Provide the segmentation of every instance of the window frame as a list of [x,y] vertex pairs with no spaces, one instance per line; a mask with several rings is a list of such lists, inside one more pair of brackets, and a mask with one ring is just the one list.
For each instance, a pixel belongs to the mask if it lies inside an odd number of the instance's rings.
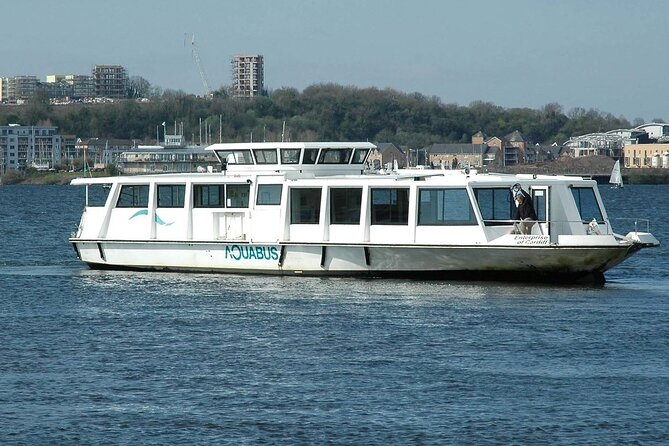
[[[386,226],[390,225],[399,226],[408,225],[410,194],[410,187],[370,187],[370,225]],[[390,203],[375,203],[375,195],[384,191],[390,192],[389,199]],[[388,220],[379,220],[378,214],[384,210],[380,206],[387,206]],[[392,203],[393,199],[393,192],[395,195],[394,199],[397,203]],[[400,197],[399,192],[406,196]],[[400,206],[404,203],[404,207]]]
[[[320,224],[320,218],[321,204],[323,189],[322,187],[291,187],[289,192],[290,216],[290,224]],[[317,203],[310,208],[305,205],[299,204],[299,206],[295,206],[296,199],[296,195],[302,192],[305,192],[310,191],[315,194],[317,194],[317,200],[313,200]],[[302,218],[301,216],[304,211],[309,211],[311,218]]]
[[[330,188],[330,195],[329,199],[330,203],[330,225],[359,225],[361,220],[362,200],[363,188],[361,187],[336,187]],[[346,218],[345,215],[353,215],[353,218]],[[341,196],[336,196],[340,194],[344,194]],[[357,212],[357,219],[355,218]]]
[[[183,208],[185,205],[185,192],[186,188],[185,184],[156,184],[156,195],[157,199],[156,208]],[[169,199],[161,195],[161,190],[170,190]],[[169,205],[161,204],[161,199],[164,199],[170,202]]]
[[[463,187],[420,187],[418,190],[418,201],[417,226],[473,226],[478,225],[478,223],[467,188]],[[453,209],[453,206],[461,206],[465,203],[460,197],[456,197],[453,201],[461,199],[460,203],[456,203],[452,204],[448,195],[455,192],[463,194],[466,199],[467,210],[463,209],[459,209],[460,212],[468,212],[470,217],[466,220],[462,219],[451,219],[449,209]],[[422,220],[427,218],[423,211],[426,203],[430,203],[430,211],[434,212],[434,217],[428,222]],[[430,196],[428,200],[424,200],[423,193],[428,194],[438,194],[434,198]],[[436,209],[432,210],[432,205],[436,206]],[[441,197],[438,196],[441,192]]]
[[[120,189],[118,197],[114,208],[149,208],[149,192],[150,184],[123,184]],[[130,204],[122,203],[124,196],[124,190],[132,190],[131,202]]]
[[[256,194],[256,205],[261,206],[271,206],[280,205],[282,197],[283,185],[281,184],[271,184],[258,184]],[[270,200],[267,202],[262,201],[264,192],[263,189],[268,188],[278,188],[278,199]],[[276,196],[275,192],[270,191],[269,199]]]

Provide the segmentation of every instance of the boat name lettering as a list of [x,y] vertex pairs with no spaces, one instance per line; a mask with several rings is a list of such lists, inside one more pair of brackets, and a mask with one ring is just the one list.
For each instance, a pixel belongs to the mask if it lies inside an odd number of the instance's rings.
[[549,236],[545,235],[516,235],[514,239],[515,243],[519,245],[549,245]]
[[238,261],[242,259],[273,260],[279,260],[279,255],[277,247],[248,246],[246,245],[227,245],[225,248],[225,259],[230,258]]

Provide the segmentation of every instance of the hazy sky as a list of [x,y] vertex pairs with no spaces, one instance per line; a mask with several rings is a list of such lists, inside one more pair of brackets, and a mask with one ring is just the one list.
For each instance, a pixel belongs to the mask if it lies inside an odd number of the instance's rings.
[[0,76],[33,75],[44,81],[46,74],[88,74],[94,64],[124,64],[130,76],[143,76],[153,85],[202,95],[203,86],[192,58],[187,34],[193,33],[212,90],[231,83],[230,57],[244,52],[264,55],[266,88],[294,87],[300,90],[317,82],[393,89],[439,97],[443,102],[465,105],[477,100],[488,101],[504,107],[539,107],[555,101],[567,111],[575,107],[593,108],[632,120],[660,118],[669,120],[669,89],[667,85],[669,62],[665,45],[669,42],[669,2],[644,0],[404,0],[179,0],[103,0],[22,0],[3,3],[0,13]]

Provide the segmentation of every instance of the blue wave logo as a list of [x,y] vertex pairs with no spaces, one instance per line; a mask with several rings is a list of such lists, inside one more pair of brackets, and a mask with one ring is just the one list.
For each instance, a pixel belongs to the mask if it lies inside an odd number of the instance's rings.
[[[143,216],[148,215],[148,211],[147,209],[143,209],[138,211],[129,218],[129,220],[139,216]],[[155,222],[163,226],[169,226],[173,224],[174,222],[167,223],[164,221],[156,214],[155,217]]]

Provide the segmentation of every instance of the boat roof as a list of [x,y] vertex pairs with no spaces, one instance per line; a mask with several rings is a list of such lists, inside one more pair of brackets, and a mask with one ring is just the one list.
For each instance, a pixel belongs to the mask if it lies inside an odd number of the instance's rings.
[[[306,176],[302,179],[323,180],[365,180],[370,181],[389,179],[397,181],[406,180],[414,180],[445,177],[457,182],[468,183],[496,183],[507,184],[512,182],[533,183],[554,183],[588,181],[595,182],[591,178],[573,175],[554,175],[518,174],[487,172],[483,173],[473,170],[411,169],[401,169],[397,171],[377,171],[354,174],[346,173],[317,176]],[[166,183],[173,181],[211,182],[212,180],[219,181],[245,181],[253,174],[227,174],[220,172],[199,172],[197,173],[166,173],[102,177],[86,177],[76,178],[71,181],[71,185],[96,185],[110,184],[119,181],[130,184],[153,182]],[[285,172],[276,172],[272,174],[260,171],[259,175],[268,176],[266,175],[284,176]]]
[[223,150],[237,150],[260,149],[273,149],[277,148],[282,149],[312,149],[331,148],[335,149],[340,148],[352,148],[373,149],[377,146],[368,142],[247,142],[245,143],[219,143],[211,145],[205,148],[210,151]]

